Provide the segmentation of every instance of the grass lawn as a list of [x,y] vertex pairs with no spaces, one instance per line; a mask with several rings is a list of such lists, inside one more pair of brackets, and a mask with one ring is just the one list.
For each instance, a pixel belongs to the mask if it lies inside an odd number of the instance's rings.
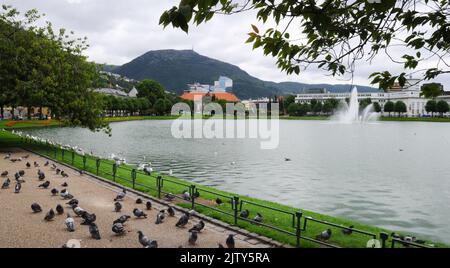
[[[289,213],[295,213],[301,209],[226,192],[196,184],[196,187],[200,194],[200,198],[196,202],[195,209],[204,214],[231,224],[234,223],[233,211],[230,198],[236,196],[245,201],[242,208],[250,210],[250,218],[254,217],[257,211],[264,216],[264,223],[276,227],[282,231],[277,231],[267,227],[254,225],[239,218],[237,225],[250,231],[266,236],[283,243],[296,245],[295,228],[296,224]],[[44,144],[27,143],[22,141],[21,138],[7,131],[0,131],[0,147],[21,147],[30,149],[83,170],[83,157],[75,153],[72,161],[72,152],[65,151],[63,160],[63,150],[54,148]],[[306,230],[302,232],[302,236],[312,238],[326,229],[331,227],[333,234],[328,243],[338,246],[355,248],[360,247],[366,247],[366,243],[371,237],[366,235],[354,233],[350,235],[344,235],[340,228],[332,227],[320,223],[309,221]],[[306,216],[347,227],[354,224],[354,228],[375,234],[379,238],[380,232],[392,233],[390,231],[352,221],[320,214],[302,209],[303,215],[301,222],[303,228],[303,221]],[[113,175],[112,161],[101,159],[98,175],[126,186],[132,187],[131,171],[133,167],[123,165],[118,167],[115,179]],[[134,188],[154,196],[158,196],[156,173],[150,176],[137,172]],[[192,183],[172,177],[162,175],[163,180],[162,191],[177,194],[189,189]],[[92,173],[97,173],[96,158],[86,155],[86,170]],[[301,247],[322,247],[316,243],[301,239]],[[178,205],[191,208],[191,204],[180,199]],[[438,247],[445,247],[447,245],[426,241]],[[218,197],[223,201],[222,205],[218,205],[214,202]]]
[[9,129],[22,128],[41,127],[58,126],[62,124],[59,121],[55,120],[22,120],[18,121],[8,120],[1,120],[0,123],[0,129]]

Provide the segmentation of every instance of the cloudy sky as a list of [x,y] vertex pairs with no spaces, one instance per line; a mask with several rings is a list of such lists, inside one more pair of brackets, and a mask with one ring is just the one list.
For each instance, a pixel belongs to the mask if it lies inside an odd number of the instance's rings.
[[[74,30],[76,34],[82,37],[87,35],[91,48],[86,52],[90,59],[99,63],[104,63],[120,65],[126,63],[150,50],[169,49],[193,49],[203,55],[230,63],[238,66],[252,75],[261,79],[275,81],[292,81],[308,83],[351,83],[348,79],[331,77],[324,72],[313,69],[307,71],[298,76],[288,76],[277,69],[273,58],[264,56],[261,50],[252,50],[251,45],[245,44],[247,33],[251,31],[251,23],[256,24],[260,29],[264,29],[263,25],[255,20],[254,14],[247,13],[230,16],[217,16],[211,21],[198,27],[191,27],[188,35],[180,30],[169,27],[164,29],[158,24],[160,15],[166,10],[177,4],[177,0],[57,0],[36,1],[32,0],[8,0],[2,2],[12,5],[21,11],[36,8],[41,12],[46,14],[46,18],[53,23],[55,27],[63,27],[69,30]],[[354,84],[369,85],[368,76],[371,72],[388,69],[395,71],[402,71],[399,66],[389,62],[385,56],[379,56],[372,63],[360,62],[356,69],[354,80]],[[447,89],[450,85],[450,79],[442,78],[438,80],[444,83]]]

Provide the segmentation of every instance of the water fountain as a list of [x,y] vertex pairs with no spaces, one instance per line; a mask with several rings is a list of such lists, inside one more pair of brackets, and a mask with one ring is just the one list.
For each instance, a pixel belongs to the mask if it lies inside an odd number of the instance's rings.
[[373,104],[368,105],[360,114],[360,107],[358,99],[358,92],[356,86],[352,90],[349,103],[343,100],[343,104],[340,110],[336,114],[334,118],[337,122],[345,124],[359,123],[363,123],[377,120],[379,116],[379,113],[374,112]]

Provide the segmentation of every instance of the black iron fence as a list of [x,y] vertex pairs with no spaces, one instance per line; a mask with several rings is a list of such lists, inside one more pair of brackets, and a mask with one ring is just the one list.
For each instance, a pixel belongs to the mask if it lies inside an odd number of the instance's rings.
[[[262,204],[248,200],[238,196],[233,196],[207,189],[200,186],[174,180],[157,175],[146,173],[126,165],[122,165],[92,156],[81,155],[72,150],[64,149],[52,145],[46,142],[39,142],[30,138],[22,137],[23,143],[28,143],[42,145],[40,149],[44,152],[44,154],[57,160],[60,155],[63,162],[69,163],[73,166],[77,165],[77,157],[81,162],[81,170],[90,172],[94,171],[96,175],[108,177],[115,182],[122,184],[128,184],[134,189],[153,193],[160,199],[168,195],[175,199],[182,201],[193,210],[201,208],[220,213],[232,218],[233,226],[245,222],[272,230],[289,236],[295,239],[295,243],[297,247],[301,247],[303,241],[307,241],[320,246],[335,248],[339,246],[303,235],[307,229],[309,221],[319,224],[341,229],[351,229],[352,232],[368,236],[373,239],[377,239],[377,235],[373,233],[336,224],[303,215],[302,211],[290,211]],[[241,217],[240,212],[248,206],[271,211],[289,217],[290,224],[281,227],[265,222],[256,222],[252,219],[245,217]],[[213,198],[215,197],[223,199],[223,206],[211,205],[202,201],[194,197],[197,195],[202,196],[205,194]],[[391,240],[391,248],[398,244],[419,247],[427,247],[419,244],[407,242],[395,238]],[[187,200],[181,196],[170,191],[170,189],[176,189],[172,186],[177,186],[186,190],[189,194],[190,198]],[[385,248],[389,236],[384,233],[380,233],[381,245]],[[88,164],[95,160],[95,166],[93,167]],[[70,159],[66,158],[68,153],[70,153]],[[129,174],[127,177],[123,174]]]

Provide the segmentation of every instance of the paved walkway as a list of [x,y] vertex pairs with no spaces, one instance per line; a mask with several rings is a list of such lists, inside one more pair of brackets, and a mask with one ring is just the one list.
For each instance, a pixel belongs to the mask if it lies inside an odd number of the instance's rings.
[[[145,198],[143,204],[135,204],[137,196],[129,192],[122,203],[123,207],[122,212],[118,213],[114,212],[114,198],[121,189],[116,186],[100,181],[88,175],[81,176],[78,172],[67,167],[57,165],[70,176],[66,179],[51,169],[52,161],[48,167],[43,167],[47,159],[16,148],[12,153],[11,158],[17,158],[29,155],[28,158],[14,163],[4,159],[7,152],[0,152],[0,173],[8,170],[11,181],[10,189],[0,189],[0,212],[1,216],[0,229],[0,247],[37,247],[41,248],[60,247],[71,239],[81,240],[81,247],[96,248],[111,248],[142,247],[138,241],[137,231],[141,231],[151,239],[157,240],[160,248],[189,248],[193,247],[206,248],[217,248],[219,243],[225,246],[225,241],[228,235],[235,232],[207,222],[205,229],[199,234],[197,244],[191,247],[188,242],[188,229],[200,220],[193,216],[186,228],[174,227],[182,212],[177,212],[175,217],[167,217],[164,223],[156,226],[155,221],[158,210],[168,208],[153,201],[153,209],[149,211],[145,210]],[[96,223],[99,228],[102,240],[95,240],[90,237],[88,226],[80,225],[82,219],[75,216],[72,210],[60,196],[52,196],[50,192],[53,187],[62,191],[64,181],[68,184],[67,190],[76,197],[80,202],[79,206],[91,213],[95,213],[97,217]],[[240,234],[236,238],[236,248],[261,247],[270,247],[270,245]],[[125,226],[127,233],[123,236],[117,236],[111,231],[113,221],[124,214],[132,216]],[[44,221],[45,214],[53,207],[54,211],[57,204],[62,204],[66,212],[62,215],[57,215],[53,221],[48,222]],[[14,193],[15,180],[13,175],[20,170],[25,170],[25,181],[19,194]],[[76,232],[67,232],[64,222],[67,211],[75,218]],[[51,183],[49,189],[41,189],[37,186],[43,182],[38,180],[37,172],[39,168],[45,173],[46,179]],[[149,215],[147,219],[136,219],[131,211],[135,208],[139,208]],[[36,201],[44,210],[40,213],[32,213],[31,206]],[[36,161],[40,165],[38,169],[32,164]],[[27,161],[31,164],[31,168],[26,168]],[[7,178],[0,178],[2,183]]]

